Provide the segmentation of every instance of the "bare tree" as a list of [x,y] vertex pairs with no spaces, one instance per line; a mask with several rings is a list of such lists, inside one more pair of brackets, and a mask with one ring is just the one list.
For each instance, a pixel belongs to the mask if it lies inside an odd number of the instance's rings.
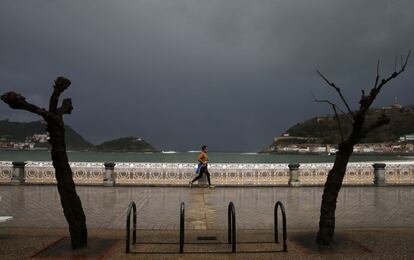
[[70,114],[73,109],[72,102],[70,98],[63,100],[62,105],[58,108],[59,97],[71,84],[70,80],[63,77],[58,77],[54,82],[54,89],[50,99],[49,110],[38,107],[26,101],[22,95],[14,92],[9,92],[2,95],[0,98],[12,108],[24,110],[40,115],[47,123],[47,130],[50,136],[51,151],[51,155],[56,174],[57,185],[60,196],[64,214],[68,223],[71,239],[71,244],[73,249],[83,248],[87,246],[87,231],[85,215],[81,203],[80,199],[76,192],[72,171],[68,162],[65,139],[65,131],[63,119],[63,115]]
[[[339,87],[334,83],[328,80],[321,72],[317,71],[320,77],[331,87],[335,90],[344,104],[348,112],[347,116],[352,120],[352,129],[349,135],[345,138],[342,130],[340,118],[338,114],[339,106],[328,100],[319,100],[315,98],[316,102],[328,103],[333,109],[342,140],[339,144],[333,167],[329,172],[324,188],[322,199],[320,216],[319,229],[317,240],[318,244],[323,245],[329,245],[333,238],[335,227],[335,213],[338,194],[341,188],[347,165],[352,154],[354,146],[371,131],[388,123],[390,119],[384,114],[378,117],[373,123],[366,125],[365,122],[367,112],[379,93],[386,84],[400,75],[406,68],[411,52],[410,50],[405,58],[397,56],[393,74],[392,72],[388,77],[382,78],[379,73],[380,62],[378,61],[377,65],[376,76],[374,85],[367,96],[363,89],[359,103],[359,110],[353,112],[348,103],[344,97]],[[398,59],[400,63],[399,69],[397,70]]]

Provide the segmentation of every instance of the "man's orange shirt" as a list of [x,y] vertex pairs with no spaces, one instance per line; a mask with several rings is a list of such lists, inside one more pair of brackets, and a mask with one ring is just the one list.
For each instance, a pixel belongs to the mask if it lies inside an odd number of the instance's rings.
[[204,163],[208,162],[208,157],[207,153],[203,152],[202,151],[198,158],[198,161],[202,163]]

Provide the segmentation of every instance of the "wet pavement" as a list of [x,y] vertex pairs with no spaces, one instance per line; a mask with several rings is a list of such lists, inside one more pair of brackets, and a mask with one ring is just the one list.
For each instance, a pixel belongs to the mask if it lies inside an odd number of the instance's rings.
[[[280,201],[284,203],[287,215],[288,229],[316,229],[318,224],[319,210],[322,193],[322,187],[303,187],[299,188],[277,187],[216,188],[212,189],[201,188],[157,187],[93,187],[81,186],[76,188],[81,198],[87,219],[88,228],[103,229],[121,229],[125,227],[126,209],[131,200],[136,202],[138,210],[138,229],[179,229],[179,206],[182,201],[186,206],[186,228],[199,230],[227,228],[227,207],[230,200],[235,204],[237,224],[237,229],[271,229],[273,225],[273,214],[275,201]],[[338,201],[336,224],[338,229],[381,228],[414,228],[414,187],[342,187]],[[14,216],[13,220],[1,225],[11,227],[62,228],[67,227],[60,203],[59,195],[55,186],[31,186],[0,186],[0,215]]]

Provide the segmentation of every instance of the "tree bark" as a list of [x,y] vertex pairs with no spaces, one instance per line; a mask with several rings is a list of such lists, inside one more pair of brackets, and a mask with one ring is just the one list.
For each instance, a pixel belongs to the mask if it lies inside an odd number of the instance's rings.
[[72,249],[79,249],[87,246],[87,233],[86,220],[80,199],[76,192],[75,184],[73,180],[73,174],[68,161],[68,157],[66,151],[65,134],[65,130],[63,118],[63,114],[70,114],[73,109],[71,99],[64,99],[61,107],[57,107],[60,95],[70,86],[71,82],[67,79],[63,77],[59,77],[55,80],[54,89],[50,101],[48,110],[38,107],[26,101],[25,97],[15,92],[9,92],[2,95],[0,98],[12,108],[25,110],[40,115],[47,123],[47,130],[49,134],[51,147],[51,154],[53,165],[55,169],[55,175],[57,182],[57,186],[60,197],[64,215],[68,223],[71,240]]
[[51,155],[57,181],[57,187],[60,195],[61,203],[65,217],[68,222],[72,248],[75,249],[82,248],[87,246],[87,235],[86,218],[82,206],[81,201],[76,191],[75,184],[73,180],[73,174],[68,161],[64,136],[65,131],[63,121],[54,119],[47,121],[48,125],[47,130],[50,136],[50,142],[52,146]]
[[334,164],[332,169],[329,171],[326,183],[325,182],[320,212],[319,233],[318,231],[317,242],[320,244],[325,245],[329,245],[332,240],[334,234],[335,226],[335,214],[337,199],[340,190],[342,186],[343,179],[346,172],[346,168],[353,149],[353,145],[349,143],[342,142],[338,151],[336,155]]

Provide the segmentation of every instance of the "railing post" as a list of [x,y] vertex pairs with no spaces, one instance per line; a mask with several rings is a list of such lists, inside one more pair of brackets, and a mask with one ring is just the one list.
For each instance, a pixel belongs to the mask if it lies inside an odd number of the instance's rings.
[[180,242],[180,253],[183,253],[184,251],[185,227],[185,204],[183,201],[180,206]]
[[299,171],[300,164],[296,163],[297,164],[290,164],[288,165],[289,169],[289,186],[293,187],[297,187],[300,186]]
[[375,163],[374,165],[373,163],[374,171],[374,185],[377,186],[386,186],[385,179],[385,168],[386,164],[382,163]]
[[116,178],[114,170],[115,164],[116,163],[110,162],[106,162],[104,163],[105,169],[105,174],[103,182],[103,185],[106,186],[111,187],[115,185],[115,178]]
[[26,162],[12,162],[13,168],[11,183],[11,185],[21,185],[25,183],[25,168]]

